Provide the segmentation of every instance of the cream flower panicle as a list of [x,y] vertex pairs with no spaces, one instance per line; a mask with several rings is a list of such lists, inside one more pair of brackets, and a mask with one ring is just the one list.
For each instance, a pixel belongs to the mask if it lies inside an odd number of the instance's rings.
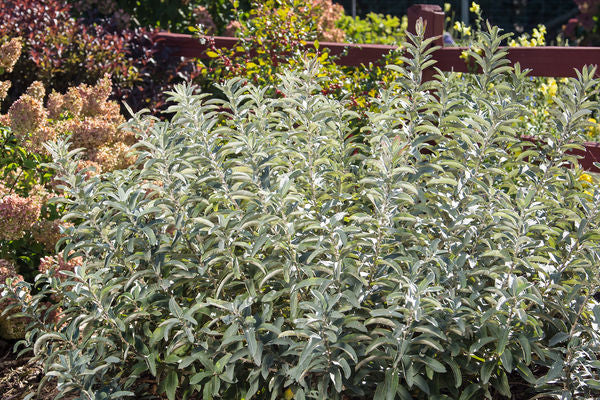
[[4,71],[5,72],[12,72],[13,68],[21,54],[22,45],[20,38],[14,38],[0,46],[0,72]]
[[11,106],[8,111],[8,113],[10,120],[10,127],[15,134],[23,139],[45,124],[48,114],[41,101],[38,99],[27,94],[24,94],[15,102]]
[[34,81],[28,88],[26,92],[26,94],[38,100],[43,101],[45,94],[45,89],[43,83],[39,81]]

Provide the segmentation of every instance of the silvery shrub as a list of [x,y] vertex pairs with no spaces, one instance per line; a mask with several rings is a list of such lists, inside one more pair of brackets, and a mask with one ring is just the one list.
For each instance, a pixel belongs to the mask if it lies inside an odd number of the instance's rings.
[[[417,35],[409,35],[402,64],[388,67],[399,75],[392,86],[381,88],[376,108],[361,128],[345,99],[331,98],[320,93],[318,62],[308,59],[304,68],[283,74],[280,99],[265,96],[267,89],[236,78],[221,85],[222,99],[209,98],[188,85],[177,86],[170,94],[172,103],[166,121],[138,113],[128,123],[138,133],[137,164],[131,168],[89,177],[77,167],[77,152],[64,141],[49,146],[61,184],[67,220],[76,223],[60,246],[65,257],[83,257],[83,264],[70,273],[38,275],[39,293],[20,304],[33,321],[23,346],[43,362],[46,378],[56,380],[61,395],[74,394],[85,400],[134,396],[215,399],[456,399],[509,398],[513,393],[530,398],[597,399],[600,307],[593,296],[598,290],[600,191],[578,180],[577,159],[568,152],[581,146],[589,113],[597,109],[595,68],[585,68],[562,89],[547,120],[547,129],[535,144],[521,139],[520,122],[532,112],[524,107],[528,86],[527,72],[509,64],[498,28],[488,28],[470,54],[483,73],[470,76],[439,72],[432,81],[423,81],[423,69],[433,68],[431,39],[423,40],[423,25],[417,24]],[[35,308],[49,297],[62,318],[51,324]]]

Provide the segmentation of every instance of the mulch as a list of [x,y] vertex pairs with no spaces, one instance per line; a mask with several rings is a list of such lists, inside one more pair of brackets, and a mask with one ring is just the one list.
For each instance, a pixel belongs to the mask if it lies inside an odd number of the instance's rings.
[[[3,400],[22,400],[28,393],[37,391],[39,383],[43,376],[43,370],[40,363],[32,361],[31,356],[24,355],[18,359],[12,350],[14,342],[0,340],[0,398]],[[39,396],[33,396],[37,400],[49,400],[54,398],[57,393],[56,388],[52,385],[44,385]]]

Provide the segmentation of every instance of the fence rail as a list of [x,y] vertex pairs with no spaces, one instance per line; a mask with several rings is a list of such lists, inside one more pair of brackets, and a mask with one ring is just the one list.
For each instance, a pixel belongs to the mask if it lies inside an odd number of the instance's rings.
[[[528,68],[531,76],[556,77],[576,77],[576,70],[580,70],[586,65],[600,65],[600,47],[561,47],[548,46],[544,47],[509,47],[507,57],[512,64],[519,63],[523,69]],[[425,37],[438,37],[434,44],[441,47],[432,54],[436,62],[435,66],[443,71],[470,72],[469,67],[460,56],[466,48],[444,46],[442,38],[444,27],[445,15],[440,6],[434,5],[413,5],[408,10],[408,27],[413,29],[417,20],[421,17],[426,24]],[[328,49],[331,55],[338,56],[336,63],[346,66],[356,66],[379,62],[389,52],[396,49],[395,46],[372,44],[357,44],[320,42],[320,47]],[[170,48],[173,55],[190,58],[208,58],[206,52],[209,47],[190,35],[161,32],[155,35],[155,40]],[[600,169],[594,166],[593,162],[600,162],[600,143],[589,142],[585,144],[585,151],[572,151],[576,155],[584,157],[578,160],[583,169],[594,172],[600,172]],[[238,42],[238,38],[226,37],[214,37],[214,45],[219,48],[235,48]],[[314,43],[308,42],[306,48],[314,48]],[[600,70],[596,73],[600,77]]]

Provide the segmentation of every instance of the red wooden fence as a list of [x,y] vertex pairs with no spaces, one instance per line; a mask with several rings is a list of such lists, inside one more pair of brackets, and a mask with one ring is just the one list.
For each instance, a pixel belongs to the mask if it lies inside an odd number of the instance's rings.
[[[531,69],[530,76],[563,77],[576,77],[575,69],[579,70],[586,65],[600,65],[600,47],[513,47],[507,48],[508,53],[507,57],[513,64],[519,62],[522,68]],[[456,47],[445,47],[441,38],[444,28],[445,16],[440,6],[434,5],[413,5],[408,10],[408,23],[409,29],[413,29],[418,18],[422,18],[426,24],[425,37],[438,37],[434,44],[441,47],[432,54],[436,62],[435,66],[443,71],[470,72],[466,63],[459,57],[466,48]],[[336,61],[339,65],[352,66],[357,66],[376,62],[396,47],[387,45],[320,42],[320,47],[329,49],[331,55],[339,56]],[[155,35],[155,40],[162,43],[170,48],[174,56],[201,58],[207,58],[208,45],[202,43],[197,39],[189,35],[162,32]],[[586,150],[572,152],[583,157],[579,161],[583,169],[594,172],[600,172],[592,163],[600,161],[600,143],[591,142],[585,144]],[[239,40],[229,37],[214,37],[214,45],[219,48],[234,48]],[[306,48],[312,48],[314,44],[309,42]]]

